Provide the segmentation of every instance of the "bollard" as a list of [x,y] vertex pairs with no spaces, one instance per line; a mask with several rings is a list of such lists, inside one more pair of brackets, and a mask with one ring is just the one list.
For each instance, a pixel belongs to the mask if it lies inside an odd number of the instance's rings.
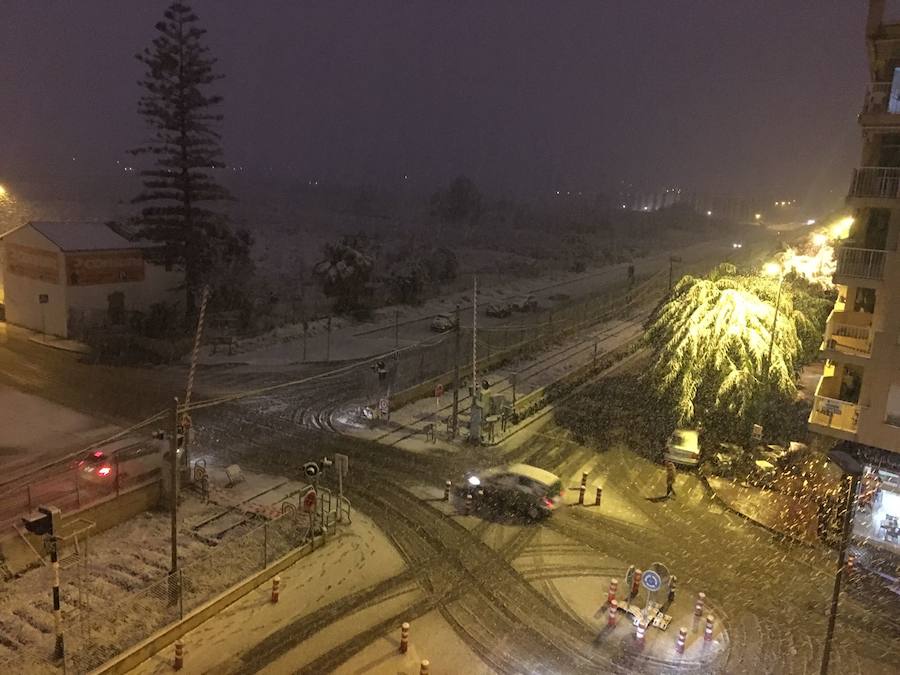
[[407,653],[408,649],[408,645],[410,625],[407,621],[401,624],[401,636],[399,650],[401,654]]
[[642,574],[642,570],[636,568],[632,579],[631,592],[632,597],[636,596],[639,591]]
[[466,495],[465,508],[465,515],[470,515],[472,506],[473,498],[471,494]]
[[602,489],[599,485],[596,489],[595,502],[594,506],[601,506]]
[[707,642],[712,641],[713,637],[714,619],[712,615],[708,615],[706,619],[706,623],[704,636],[704,640]]
[[702,615],[705,603],[705,593],[699,592],[697,598],[695,605],[694,613],[696,617],[701,617]]
[[617,589],[618,583],[617,579],[613,578],[610,581],[608,588],[608,592],[607,603],[611,603],[615,601],[617,593]]
[[426,659],[421,662],[420,669],[420,675],[429,675],[430,670],[430,662]]
[[675,651],[680,655],[684,654],[687,631],[687,628],[682,627],[679,630],[678,638],[677,638],[675,646]]
[[271,602],[273,603],[277,603],[279,599],[280,576],[276,576],[272,579]]
[[450,480],[447,480],[445,484],[444,493],[444,501],[449,501],[450,497],[451,488],[452,484]]
[[607,627],[615,627],[617,622],[618,614],[618,605],[617,600],[613,599],[609,602],[608,619]]
[[175,643],[175,653],[173,667],[174,670],[181,670],[183,666],[183,649],[184,645],[183,641],[179,639]]
[[644,646],[645,628],[642,623],[638,622],[636,625],[635,640],[636,646],[641,649]]
[[584,499],[586,491],[586,485],[588,476],[588,472],[583,472],[579,489],[579,494],[578,505],[584,505]]

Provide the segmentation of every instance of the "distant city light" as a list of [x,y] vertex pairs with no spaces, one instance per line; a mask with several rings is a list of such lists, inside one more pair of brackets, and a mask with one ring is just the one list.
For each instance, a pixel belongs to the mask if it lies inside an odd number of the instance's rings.
[[808,219],[806,222],[807,225],[814,225],[816,222],[816,220],[814,219]]
[[707,210],[706,213],[707,216],[711,216],[712,215],[712,211],[711,210]]

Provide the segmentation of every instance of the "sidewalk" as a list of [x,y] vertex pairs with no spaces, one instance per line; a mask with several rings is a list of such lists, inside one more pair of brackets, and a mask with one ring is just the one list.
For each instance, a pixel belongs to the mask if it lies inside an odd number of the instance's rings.
[[710,476],[704,478],[717,497],[730,509],[768,529],[793,538],[808,544],[819,544],[820,540],[817,535],[817,511],[815,503],[809,500],[800,500],[776,491],[762,489],[721,478]]

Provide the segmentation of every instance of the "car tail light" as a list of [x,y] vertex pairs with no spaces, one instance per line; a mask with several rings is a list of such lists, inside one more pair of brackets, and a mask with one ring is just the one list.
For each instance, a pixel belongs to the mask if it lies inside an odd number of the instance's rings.
[[93,453],[93,457],[98,458],[98,459],[103,457],[104,455],[105,454],[101,451],[96,451]]
[[552,507],[555,503],[549,498],[545,497],[544,500],[544,505],[548,507]]
[[98,475],[105,477],[106,476],[110,475],[111,471],[111,467],[107,466],[104,466],[97,470]]

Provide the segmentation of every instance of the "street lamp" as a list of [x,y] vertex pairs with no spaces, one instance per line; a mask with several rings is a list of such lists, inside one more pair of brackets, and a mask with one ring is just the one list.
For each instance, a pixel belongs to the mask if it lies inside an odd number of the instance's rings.
[[843,473],[841,482],[846,484],[847,489],[844,502],[844,515],[841,540],[835,577],[826,635],[824,641],[820,675],[827,675],[829,664],[839,600],[839,596],[846,562],[846,554],[851,532],[853,502],[862,472],[862,467],[856,458],[845,450],[838,448],[850,448],[850,443],[844,442],[828,453],[829,459],[840,467]]

